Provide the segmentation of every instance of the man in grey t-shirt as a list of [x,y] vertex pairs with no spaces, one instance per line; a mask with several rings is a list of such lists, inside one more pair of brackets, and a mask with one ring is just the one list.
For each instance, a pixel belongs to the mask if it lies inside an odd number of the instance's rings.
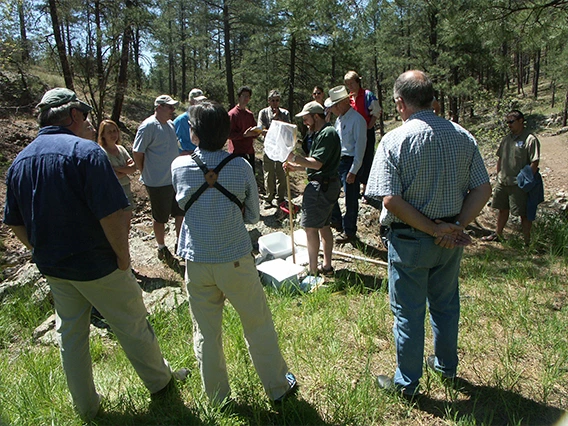
[[165,226],[171,214],[175,219],[176,241],[179,235],[184,213],[179,207],[175,199],[175,192],[172,185],[171,170],[171,164],[179,154],[177,138],[172,120],[175,106],[179,103],[167,95],[161,95],[155,99],[155,113],[143,121],[139,127],[133,145],[133,156],[137,166],[141,173],[141,180],[144,184],[148,192],[151,204],[154,234],[158,245],[158,258],[170,263],[173,258],[171,253],[165,245]]
[[[265,153],[263,157],[263,163],[266,194],[266,207],[273,207],[272,202],[276,196],[278,205],[283,202],[287,192],[286,174],[282,166],[282,162],[271,160]],[[288,110],[279,107],[281,98],[280,93],[276,90],[271,90],[268,97],[269,106],[260,111],[257,119],[258,125],[262,128],[264,137],[265,136],[273,120],[277,120],[290,123],[290,114]]]

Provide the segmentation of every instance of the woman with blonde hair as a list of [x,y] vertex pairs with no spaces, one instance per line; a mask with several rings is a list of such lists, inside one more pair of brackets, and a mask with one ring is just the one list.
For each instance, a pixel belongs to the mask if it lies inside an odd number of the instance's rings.
[[117,124],[114,121],[106,119],[100,123],[97,142],[103,148],[107,155],[118,179],[131,205],[124,209],[126,213],[128,228],[130,228],[130,225],[134,203],[133,197],[130,186],[130,179],[128,176],[136,171],[136,166],[133,160],[127,151],[120,143],[120,131]]

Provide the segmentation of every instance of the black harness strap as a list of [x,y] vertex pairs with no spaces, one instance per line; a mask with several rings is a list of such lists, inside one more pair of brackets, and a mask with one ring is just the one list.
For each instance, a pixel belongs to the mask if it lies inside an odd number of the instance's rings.
[[192,205],[201,195],[207,188],[215,188],[238,206],[240,210],[244,213],[244,205],[238,198],[219,183],[217,181],[218,175],[221,169],[229,162],[239,156],[235,154],[231,154],[222,160],[216,168],[212,170],[208,168],[194,152],[191,156],[192,158],[203,172],[204,173],[205,181],[195,193],[189,199],[185,207],[186,213]]

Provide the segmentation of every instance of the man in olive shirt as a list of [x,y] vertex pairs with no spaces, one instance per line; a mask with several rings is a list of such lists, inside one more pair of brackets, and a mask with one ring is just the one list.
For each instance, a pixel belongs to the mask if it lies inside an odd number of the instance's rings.
[[[330,227],[332,210],[339,196],[341,185],[338,173],[341,154],[341,144],[339,136],[333,126],[326,122],[324,107],[315,100],[306,104],[303,109],[296,117],[303,117],[303,123],[315,134],[308,158],[291,153],[284,166],[292,170],[306,168],[309,181],[305,189],[303,199],[301,225],[305,228],[309,260],[309,274],[312,275],[333,273],[333,268],[331,263],[333,246],[333,235]],[[320,244],[320,236],[323,242],[324,261],[322,265],[318,268],[318,256]]]
[[497,224],[495,232],[482,239],[486,241],[493,241],[502,239],[502,234],[510,213],[516,216],[520,216],[523,235],[526,244],[530,243],[530,237],[532,222],[527,216],[527,208],[528,194],[517,185],[517,176],[525,166],[530,165],[533,175],[537,174],[540,155],[540,141],[524,127],[524,116],[519,110],[512,110],[506,117],[506,122],[511,132],[504,137],[497,152],[498,159],[497,166],[498,175],[491,206],[498,210]]

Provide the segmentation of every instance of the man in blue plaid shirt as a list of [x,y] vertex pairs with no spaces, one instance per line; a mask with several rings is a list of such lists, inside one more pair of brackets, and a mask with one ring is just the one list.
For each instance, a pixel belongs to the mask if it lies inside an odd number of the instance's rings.
[[385,390],[400,392],[406,397],[413,397],[419,393],[418,384],[422,375],[424,344],[424,317],[428,302],[434,341],[434,355],[428,356],[427,365],[445,378],[455,378],[458,362],[457,348],[458,324],[460,311],[458,283],[459,268],[464,246],[471,244],[471,238],[462,231],[479,213],[491,195],[489,178],[475,140],[472,135],[460,126],[436,115],[431,107],[434,96],[432,82],[426,74],[420,71],[408,71],[398,77],[394,86],[394,100],[398,112],[404,121],[402,126],[390,132],[382,139],[375,156],[366,191],[367,197],[384,200],[380,224],[388,227],[389,287],[390,303],[395,319],[393,329],[397,354],[397,368],[393,378],[381,374],[377,379],[379,386]]

